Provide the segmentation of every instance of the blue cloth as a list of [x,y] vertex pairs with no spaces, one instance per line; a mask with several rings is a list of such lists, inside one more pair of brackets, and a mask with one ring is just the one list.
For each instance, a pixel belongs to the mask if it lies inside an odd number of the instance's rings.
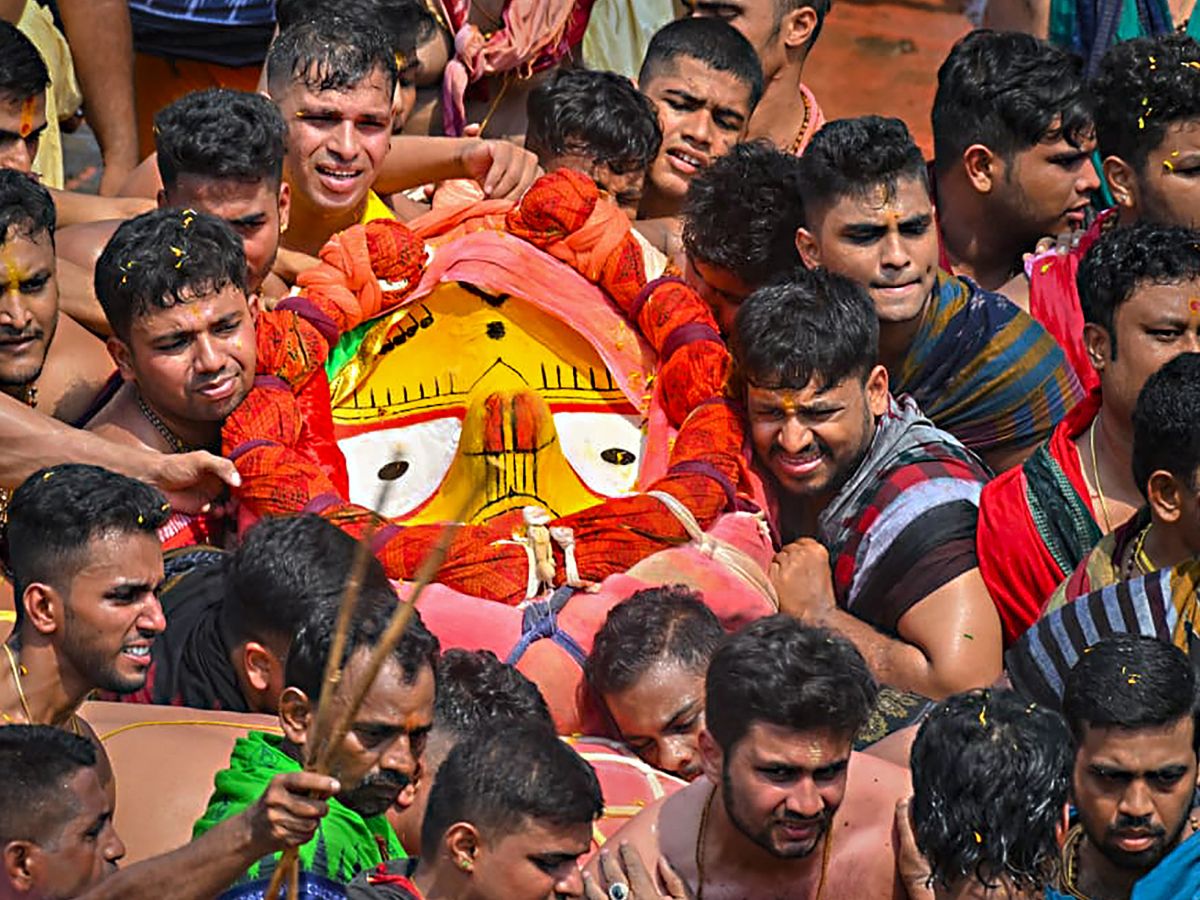
[[1184,841],[1169,854],[1147,875],[1137,882],[1131,895],[1131,900],[1200,900],[1200,833]]
[[265,58],[275,27],[274,0],[128,0],[136,51],[164,57],[194,60],[232,67],[240,67],[261,64]]

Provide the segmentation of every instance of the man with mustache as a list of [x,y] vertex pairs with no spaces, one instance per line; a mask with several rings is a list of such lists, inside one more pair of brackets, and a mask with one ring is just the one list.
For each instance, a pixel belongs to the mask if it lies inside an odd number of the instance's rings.
[[[313,839],[300,848],[299,860],[304,876],[319,885],[346,885],[357,873],[406,854],[384,814],[417,774],[432,721],[439,645],[416,613],[371,685],[349,731],[331,754],[330,772],[342,788],[329,802],[329,810]],[[360,685],[373,649],[384,633],[397,601],[392,592],[371,591],[361,597],[346,640],[341,680],[329,695],[323,683],[326,661],[336,627],[338,608],[333,604],[303,625],[295,636],[285,665],[285,687],[278,704],[282,735],[253,731],[236,742],[228,768],[216,774],[215,789],[205,812],[193,827],[196,838],[251,805],[277,773],[301,770],[314,739],[319,703],[344,704]],[[238,884],[261,886],[270,881],[275,856],[267,856],[250,867]]]
[[853,739],[875,703],[877,687],[865,660],[849,641],[825,629],[808,627],[783,614],[756,621],[729,639],[715,654],[706,677],[706,726],[699,736],[704,777],[643,811],[615,835],[588,868],[589,877],[609,888],[618,848],[625,863],[629,848],[636,850],[652,873],[664,862],[688,884],[693,895],[712,900],[752,897],[801,896],[903,898],[907,896],[896,869],[895,805],[909,794],[908,773],[894,765],[852,752]]
[[801,260],[809,267],[822,267],[857,281],[872,296],[879,321],[880,363],[886,367],[893,395],[910,395],[927,417],[982,457],[994,471],[1002,471],[1024,460],[1083,395],[1078,380],[1060,348],[1042,326],[1003,297],[944,271],[939,265],[937,228],[927,171],[920,152],[901,120],[870,116],[831,122],[813,139],[799,165],[804,222],[795,235]]
[[1083,654],[1067,678],[1063,709],[1075,746],[1072,793],[1078,821],[1068,833],[1063,849],[1059,889],[1071,896],[1105,900],[1128,900],[1136,882],[1177,846],[1188,829],[1188,817],[1197,780],[1197,706],[1195,673],[1187,656],[1173,644],[1140,635],[1124,635],[1100,641]]

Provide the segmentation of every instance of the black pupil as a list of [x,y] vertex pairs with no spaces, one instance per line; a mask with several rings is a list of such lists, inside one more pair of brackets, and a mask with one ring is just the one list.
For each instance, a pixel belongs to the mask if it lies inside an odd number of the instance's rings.
[[392,481],[401,477],[409,469],[409,463],[404,460],[398,460],[387,463],[378,470],[378,476],[381,480]]
[[631,452],[622,448],[613,447],[602,451],[601,458],[608,463],[616,465],[631,465],[635,460],[635,455]]

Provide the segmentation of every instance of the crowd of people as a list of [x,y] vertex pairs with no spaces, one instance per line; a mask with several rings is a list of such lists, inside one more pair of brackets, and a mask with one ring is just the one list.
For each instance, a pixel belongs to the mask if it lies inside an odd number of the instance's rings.
[[[591,3],[261,0],[233,4],[59,1],[56,10],[0,0],[0,622],[10,630],[0,665],[0,900],[264,898],[295,861],[294,896],[362,900],[864,898],[1152,900],[1200,896],[1200,696],[1191,655],[1200,621],[1200,51],[1181,10],[1137,2],[1141,26],[1024,15],[995,0],[986,20],[1024,31],[973,30],[954,45],[937,74],[931,161],[896,117],[827,118],[802,72],[829,14],[829,0],[694,0],[649,36],[636,72],[607,70],[582,51]],[[437,516],[363,505],[352,458],[330,424],[347,391],[336,366],[391,351],[449,313],[422,286],[455,281],[491,310],[485,341],[508,340],[523,299],[481,290],[451,248],[472,239],[493,271],[520,257],[538,269],[504,273],[539,311],[561,305],[561,331],[530,326],[540,343],[581,343],[568,298],[596,289],[622,336],[600,356],[621,381],[621,352],[654,358],[638,433],[650,445],[667,419],[662,466],[644,468],[634,491],[585,487],[586,504]],[[135,795],[139,771],[115,763],[89,711],[169,706],[228,714],[228,762],[205,778],[189,841],[165,854],[130,854],[117,829],[117,780]],[[505,452],[550,442],[526,394],[489,395],[478,449],[439,434],[429,446],[479,457],[512,499],[573,467],[511,470]],[[519,609],[520,639],[508,657],[445,626],[451,595]],[[104,155],[99,195],[64,189],[60,137],[81,102]],[[577,741],[598,740],[652,782],[614,830],[615,784]],[[759,606],[740,605],[687,565],[660,561],[681,545],[744,579]],[[561,628],[569,604],[630,571],[614,601]],[[383,481],[417,477],[422,443],[379,469]],[[762,564],[720,528],[745,521],[768,553]],[[535,642],[554,643],[572,676],[528,662]],[[438,589],[396,634],[396,614],[431,580]],[[631,466],[642,445],[603,450],[608,464]],[[353,712],[344,734],[329,731],[337,710]]]

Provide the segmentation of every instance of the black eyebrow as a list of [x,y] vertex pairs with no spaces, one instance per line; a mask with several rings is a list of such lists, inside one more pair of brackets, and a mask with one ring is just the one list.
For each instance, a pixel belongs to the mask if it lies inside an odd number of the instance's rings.
[[689,715],[695,713],[698,706],[698,700],[692,700],[676,711],[666,724],[668,728],[678,724],[680,719],[686,718]]
[[42,135],[49,125],[44,124],[38,128],[33,130],[27,135],[23,136],[18,132],[14,132],[2,129],[0,129],[0,141],[7,140],[29,140]]
[[265,212],[260,212],[226,220],[227,224],[235,227],[246,225],[261,224],[266,221],[267,216]]
[[872,237],[876,238],[881,237],[885,234],[887,230],[886,226],[864,223],[851,223],[842,228],[841,233],[845,236],[865,238]]

